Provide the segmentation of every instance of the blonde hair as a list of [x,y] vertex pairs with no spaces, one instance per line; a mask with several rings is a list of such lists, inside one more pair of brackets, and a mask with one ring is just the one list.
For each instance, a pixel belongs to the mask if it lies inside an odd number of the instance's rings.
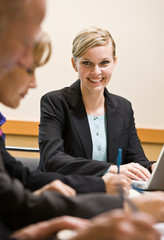
[[115,59],[116,53],[116,45],[110,33],[106,30],[101,28],[95,27],[90,27],[92,28],[85,29],[78,33],[73,41],[72,46],[72,54],[75,61],[76,61],[76,58],[80,57],[89,49],[96,46],[101,46],[106,45],[111,41],[113,49],[113,59]]
[[40,30],[40,31],[35,42],[34,51],[34,67],[39,67],[46,64],[48,61],[51,55],[52,51],[52,47],[50,39],[47,33],[46,33],[42,30]]

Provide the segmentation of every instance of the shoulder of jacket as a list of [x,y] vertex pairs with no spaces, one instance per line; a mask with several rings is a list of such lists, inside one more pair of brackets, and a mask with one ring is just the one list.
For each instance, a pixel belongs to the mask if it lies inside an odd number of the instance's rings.
[[125,104],[129,104],[127,105],[131,104],[129,100],[121,96],[108,92],[107,88],[105,91],[105,96],[108,102],[109,101],[111,103]]
[[61,89],[48,92],[42,96],[42,99],[53,98],[63,99],[67,97],[68,96],[69,88],[70,87],[66,87]]

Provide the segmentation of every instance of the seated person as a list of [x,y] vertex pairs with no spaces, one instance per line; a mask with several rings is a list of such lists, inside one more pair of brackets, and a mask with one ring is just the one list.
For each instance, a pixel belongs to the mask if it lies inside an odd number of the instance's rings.
[[50,92],[44,95],[41,100],[41,114],[39,130],[39,134],[40,160],[39,169],[43,171],[53,171],[64,174],[77,174],[103,176],[106,172],[117,173],[117,169],[116,162],[118,149],[121,148],[123,153],[122,164],[119,171],[134,180],[142,179],[147,181],[150,177],[150,174],[152,162],[149,162],[144,153],[136,132],[132,107],[130,102],[122,97],[109,93],[106,87],[110,80],[117,61],[115,43],[109,32],[103,29],[92,27],[94,28],[84,30],[77,35],[73,41],[72,56],[72,63],[74,70],[78,73],[79,79],[69,87],[66,87],[60,90]]

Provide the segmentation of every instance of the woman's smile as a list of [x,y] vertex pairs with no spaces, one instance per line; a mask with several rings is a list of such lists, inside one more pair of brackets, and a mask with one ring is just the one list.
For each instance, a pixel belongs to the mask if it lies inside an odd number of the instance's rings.
[[105,78],[102,77],[100,78],[88,78],[88,80],[90,80],[92,82],[96,83],[100,82]]

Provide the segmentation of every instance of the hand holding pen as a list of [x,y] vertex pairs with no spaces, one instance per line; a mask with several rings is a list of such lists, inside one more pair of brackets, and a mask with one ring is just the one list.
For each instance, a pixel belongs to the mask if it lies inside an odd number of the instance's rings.
[[[122,149],[120,148],[118,149],[117,162],[117,172],[119,175],[120,171],[120,166],[122,162]],[[145,192],[141,189],[137,187],[133,184],[131,184],[132,188],[140,193],[141,193]]]
[[[107,193],[118,193],[117,186],[121,186],[124,191],[128,193],[131,186],[131,182],[130,178],[125,175],[121,174],[115,174],[114,172],[114,174],[110,172],[110,168],[109,171],[109,173],[107,173],[102,177],[104,181]],[[119,167],[121,163],[122,155],[122,151],[123,150],[119,149],[119,152],[117,160],[118,172],[119,173]]]
[[146,181],[150,178],[150,174],[148,170],[139,164],[137,163],[132,162],[124,164],[121,165],[122,161],[122,149],[120,148],[119,147],[116,162],[117,165],[114,165],[114,164],[110,166],[110,172],[113,173],[122,173],[127,176],[133,180],[138,180],[142,179]]

